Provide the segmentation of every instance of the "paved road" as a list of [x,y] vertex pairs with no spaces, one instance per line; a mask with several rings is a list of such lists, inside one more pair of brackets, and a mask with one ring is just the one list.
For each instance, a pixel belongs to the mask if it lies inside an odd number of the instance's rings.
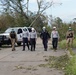
[[63,72],[52,68],[53,69],[40,67],[38,65],[42,64],[46,64],[47,62],[45,60],[46,57],[51,56],[60,56],[65,54],[64,50],[59,50],[56,52],[55,52],[52,50],[50,50],[50,43],[49,41],[49,46],[48,51],[44,51],[43,46],[41,43],[42,43],[40,39],[39,40],[38,38],[37,43],[36,51],[34,51],[32,52],[27,50],[27,46],[26,49],[26,51],[22,51],[22,46],[18,47],[16,47],[16,51],[11,51],[11,50],[10,46],[9,48],[7,47],[1,49],[3,50],[0,50],[0,75],[64,75],[64,73]]

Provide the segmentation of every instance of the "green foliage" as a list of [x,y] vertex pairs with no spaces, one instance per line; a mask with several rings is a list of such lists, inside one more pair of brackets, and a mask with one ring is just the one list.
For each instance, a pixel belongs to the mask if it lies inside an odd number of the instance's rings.
[[[37,15],[38,14],[34,13],[28,15],[28,19],[24,17],[26,16],[24,15],[22,16],[21,14],[16,12],[17,13],[10,14],[5,12],[5,14],[4,12],[1,16],[0,14],[0,32],[4,32],[4,30],[5,30],[9,27],[21,27],[26,26],[27,27],[31,25],[31,24],[37,16]],[[42,14],[41,13],[40,17],[38,17],[32,26],[33,27],[37,30],[37,31],[39,34],[42,30],[42,28],[44,25],[49,33],[50,35],[51,33],[52,28],[49,26],[48,25],[48,17],[46,15]],[[65,39],[67,30],[68,30],[69,24],[63,23],[61,19],[58,17],[53,20],[55,24],[54,24],[57,28],[60,36],[60,40],[61,40]],[[74,31],[75,34],[76,32],[76,28],[74,27],[76,26],[73,22],[73,24],[71,24],[71,26]],[[76,33],[75,35],[76,38]]]
[[28,20],[24,19],[24,17],[19,17],[21,16],[15,18],[15,26],[21,27],[24,26],[28,26],[27,23],[30,23],[26,21]]
[[47,25],[46,28],[46,29],[51,36],[51,31],[52,31],[51,27]]
[[[40,33],[42,30],[43,25],[44,26],[47,27],[48,25],[47,17],[45,15],[41,14],[40,17],[38,17],[32,26]],[[37,16],[39,15],[35,15],[35,19]]]
[[59,28],[62,26],[62,19],[60,17],[56,17],[54,20],[54,24],[51,25],[55,25],[58,29]]
[[59,42],[59,46],[61,49],[65,49],[66,47],[66,40],[63,40]]
[[76,55],[72,57],[69,62],[66,66],[65,71],[65,75],[76,75]]
[[66,33],[68,29],[68,25],[66,25],[65,23],[63,24],[62,25],[59,29],[58,27],[58,31],[60,36],[60,40],[62,40],[66,38]]
[[76,37],[73,42],[73,47],[76,48]]
[[[66,40],[63,40],[59,42],[59,47],[62,49],[66,49]],[[73,42],[73,48],[76,48],[76,39],[74,39]]]

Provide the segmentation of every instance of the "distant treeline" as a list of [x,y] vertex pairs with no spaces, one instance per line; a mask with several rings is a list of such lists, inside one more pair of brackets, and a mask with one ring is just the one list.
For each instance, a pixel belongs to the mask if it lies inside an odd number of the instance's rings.
[[[40,15],[40,17],[38,17],[38,18],[34,23],[32,26],[36,29],[39,34],[41,31],[43,26],[45,26],[49,32],[50,33],[51,33],[52,27],[55,26],[56,26],[59,32],[61,40],[62,39],[64,39],[69,26],[71,26],[75,34],[76,32],[76,23],[75,22],[71,23],[63,23],[63,21],[58,17],[57,17],[53,19],[52,18],[52,22],[50,19],[50,25],[48,25],[48,21],[47,20],[48,18],[44,15]],[[22,27],[26,26],[26,27],[30,26],[30,25],[36,17],[38,15],[33,15],[32,17],[30,16],[29,15],[30,19],[25,19],[25,18],[20,16],[20,14],[18,14],[16,15],[15,13],[15,16],[7,14],[3,14],[1,15],[0,16],[0,33],[5,31],[7,28],[12,27]],[[76,37],[76,34],[75,35]]]

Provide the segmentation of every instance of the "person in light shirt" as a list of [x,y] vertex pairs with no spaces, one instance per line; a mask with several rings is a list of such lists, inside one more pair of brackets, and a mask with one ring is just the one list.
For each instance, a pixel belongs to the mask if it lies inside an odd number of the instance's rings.
[[23,29],[23,51],[25,51],[25,42],[28,48],[29,51],[29,46],[28,42],[29,36],[29,32],[25,29]]
[[54,51],[55,50],[56,52],[57,49],[59,37],[59,34],[56,28],[57,27],[53,27],[53,29],[51,33],[51,39]]
[[37,34],[34,28],[32,28],[32,32],[30,34],[30,39],[31,47],[31,51],[35,51],[36,46]]

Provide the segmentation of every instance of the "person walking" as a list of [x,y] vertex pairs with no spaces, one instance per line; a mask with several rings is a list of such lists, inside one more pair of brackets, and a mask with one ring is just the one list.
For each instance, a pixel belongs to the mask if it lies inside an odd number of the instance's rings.
[[54,51],[55,50],[56,52],[57,49],[59,37],[59,34],[56,28],[57,27],[53,27],[53,29],[51,33],[51,39]]
[[31,51],[35,51],[36,46],[37,34],[34,28],[32,28],[32,32],[30,34],[30,39],[31,47]]
[[48,40],[50,37],[50,36],[47,30],[46,31],[46,27],[43,27],[43,29],[40,35],[40,37],[42,40],[43,45],[44,47],[44,51],[47,51],[48,45],[47,47],[48,41]]
[[73,45],[73,41],[74,37],[74,32],[70,26],[66,34],[66,49],[70,48],[69,47],[69,44],[72,49]]
[[17,37],[15,32],[13,28],[12,31],[10,33],[10,38],[12,46],[12,51],[15,51],[15,42],[17,41]]
[[27,46],[29,51],[29,46],[28,42],[29,38],[29,31],[26,30],[28,29],[23,29],[23,51],[25,51],[25,43]]

